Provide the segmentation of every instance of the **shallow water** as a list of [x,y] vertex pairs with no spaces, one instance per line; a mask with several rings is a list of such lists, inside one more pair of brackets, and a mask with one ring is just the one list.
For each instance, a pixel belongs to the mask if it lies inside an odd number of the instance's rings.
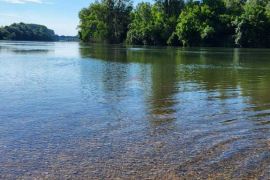
[[68,179],[116,179],[144,178],[155,179],[185,179],[209,178],[234,179],[270,178],[270,50],[262,49],[185,48],[150,48],[98,45],[89,45],[74,43],[8,42],[1,41],[0,47],[0,179],[29,178]]

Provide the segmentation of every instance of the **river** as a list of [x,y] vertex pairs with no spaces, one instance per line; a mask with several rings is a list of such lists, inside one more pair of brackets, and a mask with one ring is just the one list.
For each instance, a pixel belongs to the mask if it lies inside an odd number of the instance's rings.
[[22,42],[14,42],[0,41],[0,179],[30,178],[53,179],[147,179],[212,179],[234,179],[270,178],[270,50],[264,49],[195,48],[137,47],[132,46],[68,43]]

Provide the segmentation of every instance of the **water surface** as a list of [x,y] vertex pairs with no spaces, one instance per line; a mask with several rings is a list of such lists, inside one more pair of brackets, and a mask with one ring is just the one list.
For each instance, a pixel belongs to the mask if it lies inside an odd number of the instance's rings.
[[119,178],[126,179],[135,178],[166,179],[223,178],[227,179],[270,178],[270,50],[262,49],[185,48],[154,48],[80,44],[76,43],[9,42],[1,41],[0,47],[0,179],[28,178],[71,179],[112,179]]

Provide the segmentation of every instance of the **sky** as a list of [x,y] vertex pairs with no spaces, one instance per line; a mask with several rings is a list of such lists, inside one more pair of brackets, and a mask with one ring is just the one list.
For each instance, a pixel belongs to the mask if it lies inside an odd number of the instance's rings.
[[9,25],[15,22],[33,23],[47,26],[49,29],[53,29],[57,35],[77,35],[77,25],[79,24],[78,13],[83,7],[88,7],[89,4],[95,0],[0,0],[0,26]]
[[[81,9],[85,7],[88,7],[90,3],[94,2],[96,0],[0,0],[0,26],[3,26],[21,22],[39,24],[47,26],[49,29],[53,29],[57,35],[63,35],[73,35],[71,36],[77,35],[78,30],[77,29],[79,22],[78,14]],[[135,5],[142,0],[133,0]],[[149,2],[152,0],[143,0]]]

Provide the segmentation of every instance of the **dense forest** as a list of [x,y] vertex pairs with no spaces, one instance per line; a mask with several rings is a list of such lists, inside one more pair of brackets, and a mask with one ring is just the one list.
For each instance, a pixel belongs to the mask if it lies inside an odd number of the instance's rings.
[[245,47],[270,47],[270,0],[203,0],[199,1],[189,0],[157,0],[153,3],[141,2],[134,8],[132,4],[129,0],[101,0],[93,3],[87,8],[82,9],[79,14],[80,21],[79,30],[80,39],[85,42],[95,42],[124,43],[142,45],[166,45],[189,46],[210,46]]
[[1,27],[0,28],[0,40],[15,40],[34,41],[54,41],[56,40],[56,36],[53,30],[48,29],[46,26],[34,24],[15,23],[9,26]]

